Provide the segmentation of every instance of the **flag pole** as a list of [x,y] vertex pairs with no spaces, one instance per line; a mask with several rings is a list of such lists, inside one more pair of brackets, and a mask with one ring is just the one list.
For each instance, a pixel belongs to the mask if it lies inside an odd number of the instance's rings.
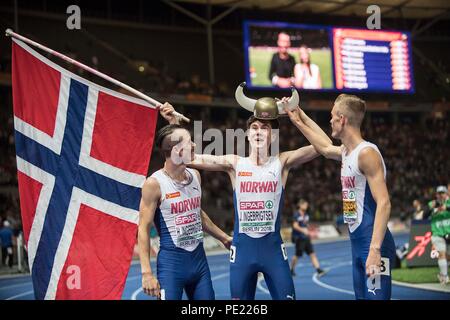
[[[49,48],[34,41],[16,33],[12,30],[8,28],[5,32],[6,36],[14,37],[22,41],[38,48],[53,55],[66,61],[67,62],[85,70],[94,74],[132,93],[142,99],[150,103],[156,107],[163,104],[154,99],[131,87],[113,78],[71,58],[63,54]],[[179,113],[174,110],[173,115],[179,119],[185,121],[189,123],[190,119]]]

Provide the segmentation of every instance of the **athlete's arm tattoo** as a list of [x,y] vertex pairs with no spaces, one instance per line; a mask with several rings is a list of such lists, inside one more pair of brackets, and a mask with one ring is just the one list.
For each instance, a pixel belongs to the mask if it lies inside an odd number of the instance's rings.
[[214,171],[222,171],[227,172],[233,169],[237,160],[237,155],[227,155],[219,156],[203,154],[202,155],[196,154],[192,162],[188,164],[188,167],[201,170]]

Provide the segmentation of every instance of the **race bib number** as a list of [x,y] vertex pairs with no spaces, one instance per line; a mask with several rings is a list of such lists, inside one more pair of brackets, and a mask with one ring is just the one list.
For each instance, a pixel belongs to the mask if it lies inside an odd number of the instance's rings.
[[263,233],[274,232],[275,228],[275,217],[273,212],[274,202],[275,201],[269,200],[265,201],[243,201],[239,202],[239,232],[242,233]]
[[381,260],[380,273],[380,275],[390,276],[390,262],[389,258],[383,258],[382,256]]
[[203,231],[202,226],[201,219],[199,214],[195,212],[188,212],[183,214],[178,215],[175,219],[175,224],[177,239],[177,247],[184,248],[195,245],[202,240],[203,236]]
[[354,191],[350,190],[346,190],[344,191],[343,192],[343,207],[344,223],[351,224],[355,223],[357,220],[357,208],[356,195]]
[[233,263],[235,262],[236,254],[236,247],[234,246],[230,246],[230,262]]

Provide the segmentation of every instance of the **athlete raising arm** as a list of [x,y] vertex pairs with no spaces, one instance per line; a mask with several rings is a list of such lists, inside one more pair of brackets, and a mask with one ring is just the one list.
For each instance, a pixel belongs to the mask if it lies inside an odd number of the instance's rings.
[[[344,221],[349,224],[350,236],[352,245],[354,286],[356,299],[391,299],[391,283],[390,270],[391,264],[394,260],[395,246],[392,236],[387,228],[391,206],[385,179],[386,171],[383,158],[376,145],[363,140],[360,128],[365,112],[365,102],[356,96],[341,94],[335,101],[331,114],[332,137],[338,139],[342,142],[342,146],[333,146],[330,140],[325,139],[323,130],[318,126],[299,108],[292,111],[286,110],[292,122],[305,136],[316,149],[320,153],[327,158],[342,161],[341,172],[341,178],[344,213]],[[366,275],[375,280],[375,284],[367,280]],[[380,286],[375,278],[381,274]],[[376,289],[381,289],[381,294],[376,295]]]
[[247,120],[248,137],[250,148],[249,157],[242,157],[232,154],[220,156],[196,154],[194,159],[188,166],[196,169],[225,172],[229,175],[234,192],[235,204],[235,221],[233,241],[230,252],[230,289],[232,299],[254,300],[259,271],[263,273],[269,290],[273,299],[295,299],[295,291],[290,271],[285,248],[280,234],[280,230],[284,191],[289,170],[313,159],[319,155],[311,145],[271,156],[269,151],[271,144],[275,140],[279,125],[277,120],[262,120],[252,116]]

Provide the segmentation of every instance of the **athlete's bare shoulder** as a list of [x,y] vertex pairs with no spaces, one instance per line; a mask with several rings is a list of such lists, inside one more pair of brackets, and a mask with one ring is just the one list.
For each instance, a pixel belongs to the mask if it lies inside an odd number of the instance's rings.
[[358,157],[358,161],[360,172],[366,175],[367,174],[373,174],[375,170],[376,171],[378,170],[382,170],[383,166],[382,164],[381,155],[376,150],[376,149],[371,146],[364,146],[360,151]]
[[381,158],[379,153],[373,144],[368,144],[370,145],[363,146],[360,151],[358,157],[359,159],[374,158]]
[[144,201],[152,201],[161,197],[161,194],[160,185],[157,179],[151,176],[146,179],[142,188],[142,197]]
[[147,177],[144,183],[143,188],[159,188],[159,183],[157,179],[154,177],[151,176]]

